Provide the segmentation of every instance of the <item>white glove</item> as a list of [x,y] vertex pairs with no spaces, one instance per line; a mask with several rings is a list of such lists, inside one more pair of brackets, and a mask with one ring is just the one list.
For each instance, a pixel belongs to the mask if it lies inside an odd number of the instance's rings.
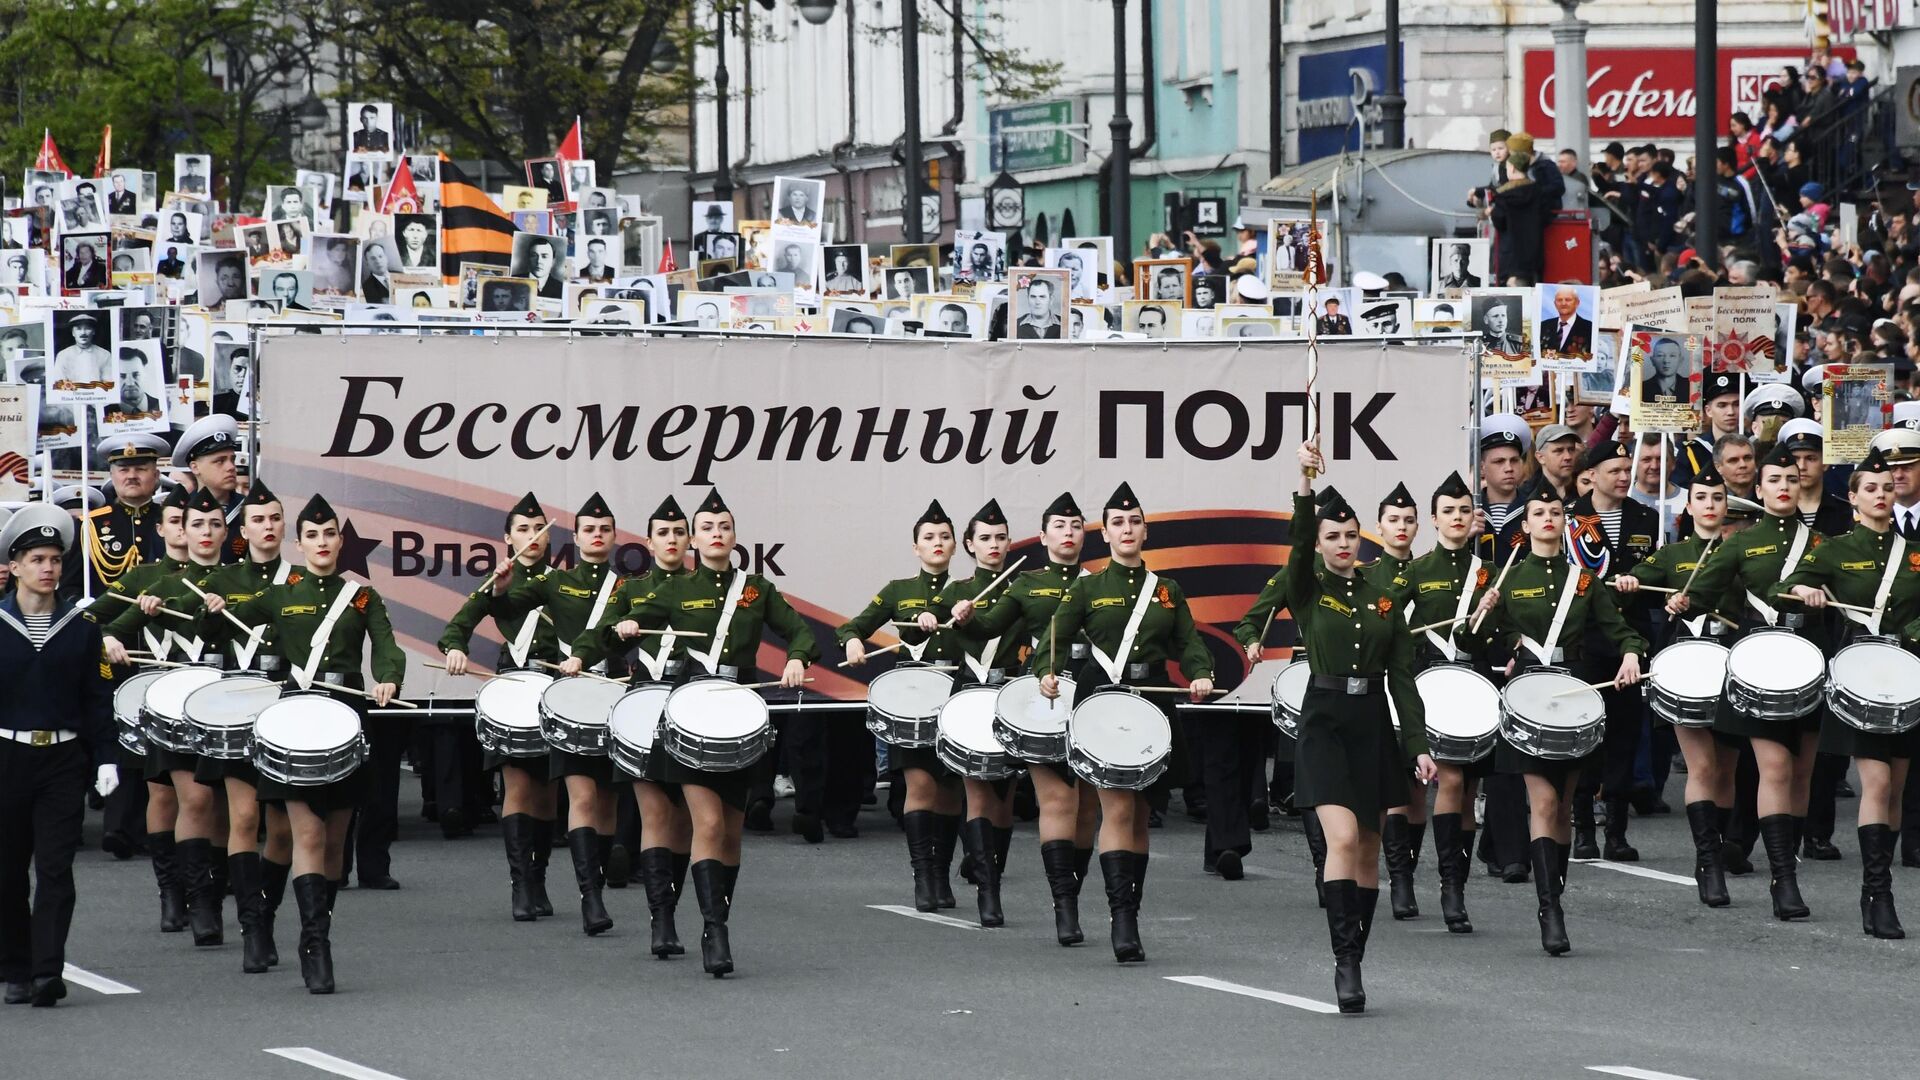
[[112,794],[119,787],[120,779],[117,766],[110,764],[98,766],[94,788],[98,795],[104,798]]

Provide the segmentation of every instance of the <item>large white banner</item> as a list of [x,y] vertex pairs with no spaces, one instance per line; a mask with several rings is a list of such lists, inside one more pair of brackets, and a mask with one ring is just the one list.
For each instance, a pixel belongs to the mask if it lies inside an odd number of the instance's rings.
[[[1297,446],[1305,434],[1305,345],[1109,343],[1032,346],[812,340],[283,337],[268,339],[258,368],[265,429],[260,473],[294,510],[314,490],[326,495],[352,529],[347,568],[364,573],[386,598],[408,651],[430,657],[446,620],[500,558],[503,513],[530,489],[553,515],[556,556],[569,560],[572,511],[599,490],[619,515],[622,571],[643,572],[649,564],[639,541],[648,513],[669,493],[690,511],[717,484],[738,519],[740,563],[772,578],[821,635],[828,658],[839,659],[829,629],[860,609],[886,579],[912,575],[911,524],[936,497],[960,524],[989,498],[997,498],[1031,567],[1046,557],[1033,543],[1043,508],[1066,489],[1095,522],[1110,491],[1127,480],[1150,514],[1149,566],[1182,582],[1231,682],[1242,668],[1229,631],[1284,556]],[[1389,346],[1375,342],[1323,345],[1317,389],[1329,475],[1370,525],[1377,502],[1403,480],[1421,504],[1453,468],[1468,474],[1469,370],[1457,346]],[[815,690],[859,698],[856,679],[822,668]],[[1293,631],[1280,624],[1269,643],[1290,644]],[[1090,534],[1088,558],[1102,559],[1105,545]],[[493,638],[474,655],[491,662]]]

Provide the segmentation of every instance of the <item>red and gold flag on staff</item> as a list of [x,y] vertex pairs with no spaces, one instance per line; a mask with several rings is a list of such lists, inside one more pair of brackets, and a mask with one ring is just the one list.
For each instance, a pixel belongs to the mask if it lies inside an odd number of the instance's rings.
[[515,228],[512,221],[491,197],[477,186],[446,156],[440,155],[440,192],[442,239],[442,276],[449,285],[459,283],[462,265],[470,262],[503,267],[509,265]]
[[94,167],[93,175],[96,179],[104,177],[111,171],[112,141],[112,132],[111,125],[104,125],[100,147]]
[[1307,257],[1303,273],[1303,283],[1308,287],[1326,284],[1327,278],[1321,246],[1322,238],[1317,219],[1317,189],[1311,197],[1307,245]]
[[561,161],[584,161],[583,134],[580,118],[576,117],[574,124],[555,150],[554,156]]
[[664,274],[674,273],[678,270],[673,251],[671,237],[665,239],[665,241],[661,258],[657,268],[657,273]]
[[380,210],[381,214],[404,213],[418,213],[421,205],[421,199],[408,165],[408,155],[401,154],[393,178],[387,187]]
[[35,161],[34,168],[40,171],[57,171],[70,178],[73,174],[64,161],[48,129],[43,129],[43,142]]

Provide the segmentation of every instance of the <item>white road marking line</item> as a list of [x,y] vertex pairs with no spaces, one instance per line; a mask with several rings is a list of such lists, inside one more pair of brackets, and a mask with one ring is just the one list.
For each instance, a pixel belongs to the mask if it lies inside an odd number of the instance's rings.
[[141,993],[137,989],[111,979],[95,974],[70,963],[66,963],[62,973],[65,980],[105,995],[128,995]]
[[397,1076],[354,1063],[314,1049],[305,1047],[289,1047],[285,1048],[266,1048],[264,1052],[297,1062],[353,1080],[403,1080]]
[[1202,976],[1164,976],[1167,981],[1264,1000],[1319,1014],[1336,1015],[1339,1011],[1336,1005],[1280,992],[1262,989]]
[[981,930],[985,929],[977,924],[939,914],[920,912],[914,908],[901,905],[867,905],[870,909],[883,911],[905,916],[911,918],[969,930]]
[[1692,887],[1697,884],[1692,878],[1645,868],[1633,865],[1602,860],[1572,860],[1578,865],[1602,868],[1634,876]]
[[1632,1080],[1693,1080],[1691,1078],[1669,1073],[1647,1070],[1629,1066],[1588,1066],[1587,1071],[1628,1078]]

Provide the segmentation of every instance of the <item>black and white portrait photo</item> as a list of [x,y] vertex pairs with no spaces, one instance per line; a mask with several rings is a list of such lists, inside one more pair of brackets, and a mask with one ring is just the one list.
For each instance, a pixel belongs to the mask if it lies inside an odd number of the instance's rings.
[[38,248],[8,249],[0,259],[0,286],[31,286],[37,289],[44,289],[46,281],[46,252]]
[[159,342],[155,340],[122,341],[117,350],[116,370],[117,398],[102,409],[103,429],[123,432],[164,430],[166,423],[166,396]]
[[1374,298],[1363,300],[1359,306],[1360,328],[1362,333],[1369,335],[1390,336],[1406,334],[1411,331],[1411,302],[1404,298]]
[[1151,300],[1130,300],[1123,303],[1123,331],[1140,334],[1149,339],[1163,339],[1178,338],[1181,327],[1179,319],[1180,305]]
[[1443,238],[1432,240],[1431,291],[1437,293],[1481,288],[1488,283],[1491,249],[1490,241],[1486,239],[1455,239]]
[[1096,271],[1088,251],[1067,248],[1049,248],[1044,253],[1043,262],[1046,267],[1059,269],[1068,272],[1070,296],[1074,299],[1096,299],[1098,295]]
[[734,233],[734,208],[730,201],[705,201],[697,200],[691,203],[691,219],[694,232],[694,244],[698,248],[702,236],[709,233]]
[[562,161],[564,182],[568,200],[584,206],[589,191],[596,186],[596,175],[597,163],[591,160]]
[[62,261],[62,282],[65,289],[72,290],[105,288],[108,282],[107,260],[109,253],[109,235],[103,231],[93,233],[63,234],[60,238]]
[[905,300],[934,291],[932,267],[911,267],[895,266],[884,270],[885,298],[891,300]]
[[956,232],[951,262],[952,280],[957,285],[1004,280],[1006,266],[1005,237],[1000,234],[976,230]]
[[1202,310],[1209,310],[1225,300],[1227,291],[1227,275],[1206,274],[1195,276],[1192,281],[1191,307]]
[[575,261],[575,276],[588,282],[609,283],[614,279],[617,268],[613,262],[612,237],[590,236],[579,240],[580,255]]
[[212,187],[210,165],[210,156],[203,154],[176,154],[174,158],[174,182],[171,190],[188,195],[203,196],[211,195]]
[[107,311],[61,310],[51,312],[53,357],[47,371],[47,384],[50,401],[57,404],[109,404],[117,387],[112,316]]
[[439,162],[437,156],[431,154],[411,153],[406,158],[406,166],[415,184],[439,184]]
[[535,281],[537,294],[544,299],[560,299],[564,296],[566,249],[564,240],[556,236],[536,234],[517,234],[514,238],[508,276]]
[[1646,340],[1638,385],[1639,401],[1654,403],[1685,403],[1691,401],[1692,391],[1689,380],[1694,373],[1694,361],[1689,355],[1686,339],[1677,336],[1655,335]]
[[345,158],[341,197],[353,202],[370,203],[373,189],[387,182],[390,175],[391,164],[383,154],[349,153]]
[[[1084,269],[1083,276],[1074,280],[1072,286],[1074,299],[1099,299],[1100,279],[1109,273],[1112,265],[1112,237],[1064,237],[1059,242],[1059,250],[1072,252]],[[1058,261],[1057,257],[1047,265],[1058,265],[1062,268],[1073,269],[1067,263]]]
[[314,223],[313,214],[305,192],[301,187],[290,185],[269,185],[266,190],[265,206],[267,219],[273,222],[296,221],[311,227]]
[[202,231],[202,222],[201,215],[183,210],[163,210],[159,215],[161,227],[158,233],[160,244],[197,244]]
[[356,280],[359,240],[354,237],[337,234],[315,234],[309,237],[310,248],[311,288],[315,296],[348,297],[357,295]]
[[567,202],[562,162],[554,158],[528,159],[525,164],[528,185],[546,192],[548,205]]
[[866,280],[867,248],[864,244],[828,245],[824,250],[821,274],[821,292],[826,295],[864,295],[869,291]]
[[940,262],[938,245],[928,244],[894,244],[889,247],[888,261],[891,266],[905,268],[936,268]]
[[61,231],[84,231],[104,228],[106,224],[105,202],[99,180],[80,178],[63,181],[57,194]]
[[350,152],[387,155],[394,151],[392,105],[385,102],[350,102],[347,113],[350,125],[348,147]]
[[129,216],[139,213],[143,205],[141,194],[142,176],[141,170],[123,168],[110,170],[105,193],[108,213],[112,215]]
[[797,225],[817,229],[820,224],[820,213],[824,202],[826,181],[777,176],[773,189],[773,220],[776,225]]
[[391,237],[368,237],[361,243],[358,282],[360,296],[368,303],[383,304],[391,302],[397,286],[393,276],[397,270],[399,256]]
[[1014,276],[1009,288],[1011,336],[1020,339],[1059,340],[1065,337],[1065,319],[1068,296],[1067,270],[1024,270]]
[[439,268],[439,241],[438,216],[433,214],[395,214],[395,236],[400,254],[399,267],[402,271],[429,271],[437,273]]
[[814,280],[814,272],[820,249],[818,244],[801,242],[793,239],[781,239],[777,234],[772,240],[772,260],[768,268],[776,272],[791,273],[796,281],[810,288]]
[[529,312],[533,309],[535,288],[532,281],[524,278],[506,277],[492,277],[480,279],[478,291],[478,307],[480,311],[494,313],[511,312],[520,313]]
[[281,311],[312,311],[312,271],[267,267],[256,272],[254,297],[277,301]]
[[45,170],[27,169],[25,173],[24,185],[22,189],[29,197],[23,201],[25,205],[52,208],[56,206],[59,188],[69,177],[58,170]]
[[202,250],[198,256],[198,297],[201,306],[216,309],[228,301],[246,298],[248,278],[247,265],[243,253],[238,250]]
[[962,336],[975,339],[984,338],[987,320],[986,306],[982,303],[933,296],[920,299],[915,309],[917,319],[921,322],[926,333],[948,336]]
[[739,233],[721,231],[701,233],[694,238],[694,249],[696,257],[701,261],[712,260],[735,260],[739,258],[742,246],[742,239]]
[[877,310],[868,305],[836,303],[832,306],[829,324],[830,333],[869,336],[878,336],[884,333],[886,321]]
[[1532,356],[1528,323],[1524,316],[1524,295],[1483,292],[1470,298],[1469,329],[1479,331],[1483,336],[1484,346],[1488,352],[1507,357]]

